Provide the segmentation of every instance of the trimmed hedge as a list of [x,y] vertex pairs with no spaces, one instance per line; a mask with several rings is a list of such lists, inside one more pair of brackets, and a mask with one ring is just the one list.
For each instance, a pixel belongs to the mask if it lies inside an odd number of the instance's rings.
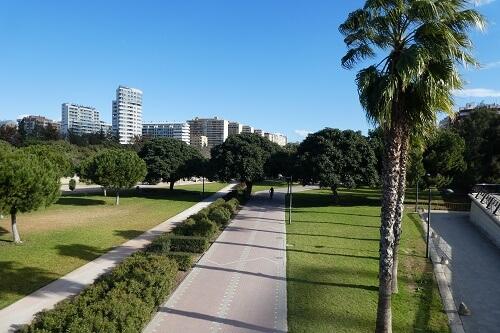
[[209,248],[209,243],[208,239],[204,237],[192,236],[170,236],[170,251],[175,252],[182,252],[201,253],[205,252]]
[[216,224],[207,217],[203,217],[196,220],[192,218],[189,218],[184,222],[176,227],[172,232],[177,235],[190,236],[196,236],[210,238],[214,236],[218,228]]
[[234,216],[236,213],[239,207],[239,202],[237,198],[233,198],[227,201],[226,201],[223,207],[227,208],[231,213]]
[[171,247],[171,238],[169,234],[164,234],[154,239],[151,244],[147,247],[147,251],[154,252],[154,253],[163,254],[169,252]]
[[20,332],[89,332],[139,332],[149,321],[155,310],[170,292],[175,282],[178,265],[175,261],[166,257],[144,252],[138,252],[126,259],[109,273],[104,275],[74,298],[63,301],[56,305],[54,309],[38,313],[31,325],[22,328]]
[[177,263],[179,270],[186,271],[190,269],[193,265],[194,261],[194,257],[193,253],[183,252],[170,252],[164,255],[170,259],[175,261]]
[[231,218],[231,212],[226,208],[221,205],[216,207],[211,210],[208,216],[210,220],[214,222],[218,225],[220,226],[224,226],[228,223]]

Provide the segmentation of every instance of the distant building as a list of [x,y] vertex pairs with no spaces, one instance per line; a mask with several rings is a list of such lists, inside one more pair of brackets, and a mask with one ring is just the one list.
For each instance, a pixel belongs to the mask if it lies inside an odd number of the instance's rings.
[[101,125],[99,113],[94,107],[81,105],[70,103],[63,103],[61,109],[61,126],[60,131],[63,136],[67,135],[69,131],[74,134],[81,135],[95,133],[99,132],[101,129]]
[[23,118],[18,120],[19,128],[22,124],[24,130],[27,134],[31,133],[36,129],[34,128],[40,127],[47,128],[45,127],[51,126],[57,129],[58,131],[60,128],[60,123],[56,121],[54,121],[43,116],[27,115],[29,116],[24,116]]
[[242,129],[243,125],[237,122],[229,122],[228,125],[228,135],[236,135],[242,133]]
[[254,132],[256,134],[260,136],[264,137],[264,133],[263,130],[259,129],[255,129]]
[[287,143],[287,138],[285,135],[278,133],[271,133],[267,132],[263,135],[267,138],[272,142],[276,143],[281,146],[285,146]]
[[177,139],[186,143],[190,145],[190,127],[188,123],[144,123],[142,129],[142,135],[146,137],[150,137],[155,138],[160,137]]
[[229,122],[227,120],[216,118],[218,117],[210,118],[200,118],[196,117],[196,118],[187,121],[190,127],[190,142],[198,142],[200,137],[205,136],[207,139],[207,146],[209,149],[217,145],[221,144],[227,139],[229,130],[228,131],[228,126]]
[[111,134],[112,132],[112,125],[103,121],[100,121],[100,131],[101,131],[106,134]]
[[254,133],[254,128],[252,126],[244,125],[242,127],[242,133]]
[[205,136],[198,136],[193,138],[193,141],[191,141],[191,145],[197,148],[207,148],[208,146],[208,138]]
[[12,127],[16,127],[16,128],[18,127],[18,123],[16,121],[10,120],[4,120],[0,121],[0,126]]
[[119,86],[116,91],[116,98],[112,103],[112,132],[117,135],[120,143],[123,144],[127,144],[131,143],[134,137],[142,135],[142,115],[143,93],[141,90],[123,86]]
[[450,126],[454,122],[456,122],[468,117],[473,113],[478,110],[485,109],[489,111],[494,112],[500,116],[500,104],[494,103],[490,104],[480,103],[479,104],[473,103],[467,103],[464,107],[460,107],[458,112],[455,112],[454,118],[446,117],[438,123],[441,128]]

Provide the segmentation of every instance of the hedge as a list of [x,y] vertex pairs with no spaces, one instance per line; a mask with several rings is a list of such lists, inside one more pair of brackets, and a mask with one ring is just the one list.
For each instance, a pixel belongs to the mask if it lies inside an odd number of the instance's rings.
[[165,254],[166,257],[173,260],[177,263],[179,270],[186,271],[190,269],[193,265],[194,261],[194,257],[193,253],[183,252],[170,252]]
[[173,231],[175,235],[193,236],[197,236],[209,238],[213,237],[217,231],[218,228],[216,224],[207,217],[203,217],[196,220],[192,219],[194,218],[189,218],[184,222],[176,227]]
[[170,251],[177,252],[182,252],[201,253],[205,252],[209,248],[209,243],[208,239],[204,237],[194,236],[170,236]]
[[212,209],[211,210],[208,216],[209,219],[214,222],[218,225],[220,226],[224,226],[228,223],[231,218],[231,212],[226,208],[221,205],[216,207]]
[[147,247],[147,251],[154,252],[154,253],[163,254],[169,252],[171,247],[171,238],[169,234],[164,234],[154,239],[151,244]]
[[31,324],[22,328],[20,332],[81,332],[85,333],[98,332],[139,332],[149,321],[153,313],[170,292],[175,282],[178,264],[167,257],[144,252],[138,252],[126,259],[110,272],[104,275],[74,298],[63,301],[56,305],[54,309],[38,313]]

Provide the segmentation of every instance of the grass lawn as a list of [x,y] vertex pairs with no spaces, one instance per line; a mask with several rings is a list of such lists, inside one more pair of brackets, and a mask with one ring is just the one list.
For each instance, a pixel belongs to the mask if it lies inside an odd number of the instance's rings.
[[[98,195],[64,195],[53,206],[31,213],[18,215],[18,224],[23,244],[17,245],[11,242],[12,236],[10,232],[10,216],[0,221],[0,309],[84,264],[107,252],[113,247],[135,237],[200,201],[201,184],[179,186],[172,192],[164,188],[144,189],[140,194],[132,190],[121,195],[119,206],[114,206],[114,197]],[[206,195],[212,194],[226,185],[219,183],[207,183],[205,187]]]
[[[326,190],[311,191],[294,194],[293,223],[287,226],[287,255],[288,323],[290,332],[338,333],[345,332],[373,332],[375,327],[378,289],[378,261],[380,210],[380,196],[375,190],[360,189],[351,191],[341,191],[340,203],[335,206],[331,204],[331,192]],[[449,332],[446,315],[443,311],[431,264],[424,258],[425,246],[420,225],[416,216],[408,213],[403,221],[403,237],[400,251],[399,294],[393,296],[393,332]]]

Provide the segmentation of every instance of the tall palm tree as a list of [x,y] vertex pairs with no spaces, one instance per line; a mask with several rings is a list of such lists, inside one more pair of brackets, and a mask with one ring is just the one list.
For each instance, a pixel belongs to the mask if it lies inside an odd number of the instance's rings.
[[435,121],[437,111],[451,113],[453,104],[452,90],[461,88],[463,83],[457,68],[458,64],[478,66],[471,53],[472,44],[468,34],[470,27],[484,28],[484,19],[478,12],[470,8],[467,0],[366,0],[364,7],[351,13],[339,29],[344,35],[348,51],[342,59],[342,66],[351,70],[355,65],[368,59],[377,59],[378,63],[369,66],[359,71],[356,78],[360,100],[369,120],[380,125],[384,129],[385,151],[383,160],[381,224],[380,233],[379,294],[376,328],[376,332],[392,332],[391,294],[397,283],[393,272],[397,267],[397,253],[401,231],[405,185],[406,164],[409,138],[412,134],[420,132]]

